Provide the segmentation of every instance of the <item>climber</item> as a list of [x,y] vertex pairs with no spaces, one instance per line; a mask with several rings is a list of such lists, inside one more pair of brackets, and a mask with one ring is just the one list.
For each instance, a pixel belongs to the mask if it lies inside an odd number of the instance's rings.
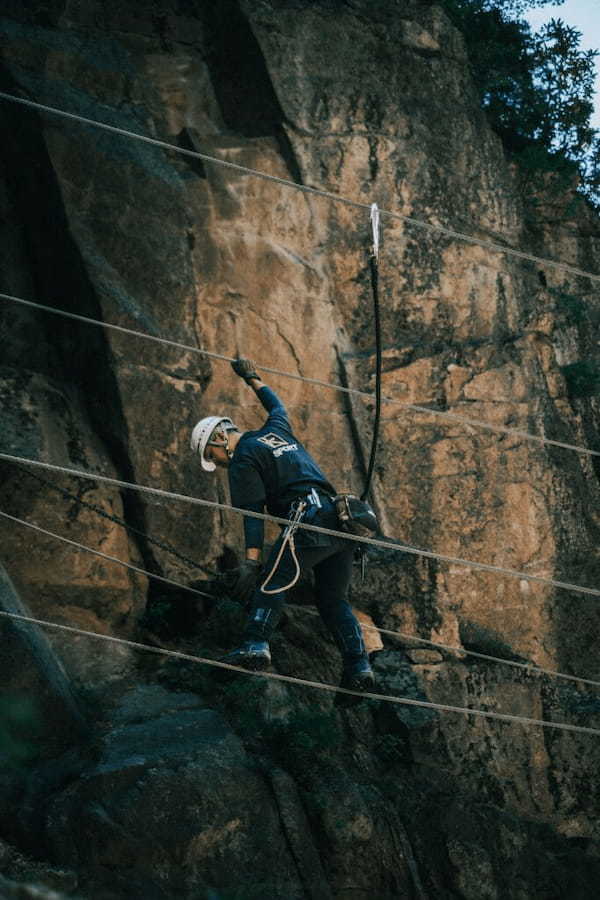
[[[285,532],[276,540],[263,570],[260,560],[264,537],[264,521],[253,517],[244,517],[246,560],[235,571],[232,594],[250,610],[241,646],[224,657],[224,661],[252,669],[265,669],[271,662],[269,639],[277,625],[285,600],[286,588],[293,580],[297,562],[301,572],[314,571],[316,603],[320,614],[343,656],[342,686],[357,690],[370,690],[374,681],[360,626],[347,600],[352,571],[354,545],[344,539],[299,528],[295,535],[295,555],[287,544],[277,562]],[[332,499],[336,492],[292,431],[286,410],[275,393],[262,382],[250,360],[240,358],[232,362],[233,369],[254,391],[269,417],[259,430],[240,432],[229,417],[205,416],[192,430],[191,449],[199,455],[204,471],[214,471],[216,466],[228,468],[232,506],[261,513],[266,508],[270,514],[288,519],[297,511],[303,522],[331,529],[340,528]],[[270,593],[264,593],[268,581]]]

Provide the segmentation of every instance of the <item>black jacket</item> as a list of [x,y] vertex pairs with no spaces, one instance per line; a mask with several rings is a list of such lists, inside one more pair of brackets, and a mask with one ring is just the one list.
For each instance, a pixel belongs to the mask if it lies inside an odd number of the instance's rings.
[[[276,394],[268,386],[264,386],[256,393],[269,416],[261,429],[244,433],[237,446],[228,469],[232,506],[263,513],[265,507],[271,515],[287,517],[292,503],[296,498],[304,496],[314,487],[323,494],[334,495],[335,490],[306,450],[293,434],[285,408]],[[262,547],[264,538],[264,521],[246,516],[244,522],[246,547]]]

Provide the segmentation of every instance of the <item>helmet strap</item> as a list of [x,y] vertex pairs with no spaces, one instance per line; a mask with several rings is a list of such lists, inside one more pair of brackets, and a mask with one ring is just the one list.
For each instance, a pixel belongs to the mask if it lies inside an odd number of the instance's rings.
[[230,448],[229,443],[228,430],[218,431],[217,433],[222,435],[223,440],[219,441],[215,440],[209,440],[207,446],[214,446],[223,447],[229,460],[233,459],[234,450]]
[[229,435],[228,431],[224,431],[224,437],[225,441],[224,444],[227,457],[230,462],[232,459],[234,454],[234,450],[230,448],[229,441]]

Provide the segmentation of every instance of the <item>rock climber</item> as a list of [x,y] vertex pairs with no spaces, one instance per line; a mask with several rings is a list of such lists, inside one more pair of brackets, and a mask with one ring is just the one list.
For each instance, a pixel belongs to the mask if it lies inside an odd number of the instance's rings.
[[[229,663],[259,670],[268,667],[271,661],[269,640],[278,622],[285,600],[287,587],[293,582],[295,573],[313,570],[316,602],[319,612],[341,653],[343,661],[342,686],[356,690],[369,690],[375,681],[360,627],[347,598],[353,564],[354,544],[345,539],[300,528],[294,534],[295,553],[287,542],[281,553],[285,532],[275,542],[264,568],[260,561],[264,539],[264,520],[245,516],[244,520],[245,560],[234,572],[231,594],[250,609],[241,645],[223,658]],[[286,410],[278,396],[259,377],[251,360],[240,358],[232,362],[233,371],[252,388],[268,415],[265,424],[257,430],[241,432],[227,416],[208,416],[198,422],[191,433],[191,449],[198,454],[204,471],[214,471],[217,466],[227,468],[232,506],[250,511],[267,513],[290,520],[301,504],[301,522],[338,530],[339,524],[333,498],[336,492],[321,470],[293,433]]]

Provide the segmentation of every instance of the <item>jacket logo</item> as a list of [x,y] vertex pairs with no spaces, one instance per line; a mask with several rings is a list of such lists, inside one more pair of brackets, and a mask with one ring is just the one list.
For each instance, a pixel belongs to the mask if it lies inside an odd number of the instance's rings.
[[258,441],[264,444],[268,447],[273,450],[285,446],[289,442],[274,433],[269,433],[259,438],[258,437]]
[[273,451],[273,456],[278,458],[284,453],[293,451],[298,450],[298,445],[295,443],[291,444],[287,444]]

